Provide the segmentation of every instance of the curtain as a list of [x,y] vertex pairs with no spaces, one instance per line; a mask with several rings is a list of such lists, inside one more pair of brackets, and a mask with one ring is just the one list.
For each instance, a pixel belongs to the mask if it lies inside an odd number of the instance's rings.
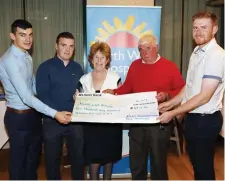
[[25,7],[25,13],[26,17],[25,17],[28,21],[32,23],[33,27],[34,35],[34,42],[32,54],[33,58],[34,66],[34,73],[40,64],[47,59],[52,58],[55,54],[55,46],[56,38],[58,34],[64,31],[69,31],[74,35],[75,39],[75,55],[74,59],[83,66],[84,49],[83,34],[84,34],[83,29],[83,23],[84,25],[83,16],[83,0],[26,0]]
[[[211,11],[217,15],[219,24],[219,29],[221,25],[221,12],[223,7],[213,7],[207,6],[205,0],[155,0],[155,6],[162,6],[161,34],[160,47],[160,54],[166,58],[176,63],[182,73],[182,74],[185,79],[189,62],[189,59],[195,45],[192,38],[192,16],[196,13],[200,11]],[[221,44],[220,40],[221,34],[220,29],[216,37],[219,44]]]
[[[18,19],[23,18],[23,5],[22,0],[1,0],[0,11],[1,12],[0,21],[1,28],[0,29],[0,58],[4,53],[7,50],[11,44],[11,38],[10,40],[9,34],[11,31],[11,25],[15,19]],[[0,93],[1,95],[4,91],[2,90],[4,89],[0,81]]]
[[218,32],[216,36],[217,41],[220,45],[220,36],[221,32],[220,29],[222,25],[221,24],[221,19],[220,21],[221,16],[221,12],[222,8],[220,7],[211,7],[206,5],[206,1],[204,0],[197,0],[189,2],[191,1],[189,0],[184,0],[184,22],[183,27],[184,25],[183,32],[183,45],[182,49],[183,53],[182,58],[182,72],[185,77],[186,77],[187,70],[190,56],[195,46],[194,42],[192,39],[192,16],[196,13],[200,11],[210,11],[216,14],[217,15],[219,28]]
[[11,40],[9,36],[9,34],[11,31],[11,25],[15,19],[23,19],[23,5],[22,0],[1,0],[0,11],[1,12],[0,21],[1,28],[0,29],[0,41],[0,56],[8,49],[11,44]]
[[183,1],[181,0],[155,0],[155,6],[162,6],[161,28],[160,41],[160,54],[166,58],[176,63],[178,67],[179,68],[180,68],[181,62],[181,54],[182,34],[182,11]]
[[[0,22],[1,26],[0,31],[0,37],[1,41],[0,46],[0,56],[4,53],[11,43],[9,36],[10,26],[13,21],[18,18],[24,18],[31,22],[33,26],[34,36],[33,56],[34,64],[34,73],[42,62],[54,56],[55,52],[55,41],[58,34],[63,31],[70,31],[75,37],[76,46],[75,57],[74,59],[83,66],[84,52],[84,41],[86,32],[84,28],[85,16],[84,8],[85,0],[1,0],[0,12],[1,10]],[[221,24],[225,7],[213,7],[207,6],[205,0],[155,0],[155,6],[162,6],[161,34],[160,43],[160,54],[166,58],[176,63],[185,79],[190,56],[194,47],[194,44],[192,38],[192,22],[191,17],[199,11],[203,11],[208,10],[213,12],[217,15],[219,24],[219,31],[216,37],[219,44],[223,46],[223,42],[221,41],[221,37],[224,37],[224,28],[221,32]]]

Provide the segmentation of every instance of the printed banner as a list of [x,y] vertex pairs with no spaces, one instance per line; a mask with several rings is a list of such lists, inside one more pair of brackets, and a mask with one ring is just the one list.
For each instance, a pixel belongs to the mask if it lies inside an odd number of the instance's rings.
[[147,124],[158,123],[157,117],[159,116],[158,103],[156,97],[156,92],[145,92],[141,93],[137,93],[121,95],[117,95],[117,96],[109,94],[96,93],[92,94],[88,93],[79,93],[76,99],[75,104],[73,110],[72,122],[84,122],[107,123],[122,123],[129,124],[134,123],[138,124],[142,123]]
[[[162,7],[154,7],[156,6],[148,7],[120,6],[116,7],[110,6],[87,6],[87,12],[86,16],[87,20],[87,45],[86,50],[88,55],[90,51],[90,45],[97,41],[104,41],[108,43],[111,49],[112,60],[110,70],[117,72],[121,77],[122,81],[124,82],[127,72],[132,61],[137,60],[140,56],[138,50],[138,41],[140,37],[146,33],[150,33],[154,34],[157,38],[159,44],[160,36],[161,8]],[[128,129],[126,128],[123,132],[123,149],[122,153],[123,158],[118,162],[114,164],[113,171],[113,177],[124,175],[130,175],[129,156],[129,144]],[[85,67],[88,73],[92,70],[87,60],[86,61]],[[148,163],[148,169],[150,169],[150,163]]]

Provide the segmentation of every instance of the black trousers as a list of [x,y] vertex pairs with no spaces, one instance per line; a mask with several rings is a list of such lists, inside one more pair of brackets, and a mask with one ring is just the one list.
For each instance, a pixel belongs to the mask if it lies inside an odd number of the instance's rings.
[[214,147],[219,133],[222,127],[222,122],[223,120],[222,115],[220,111],[218,111],[213,114],[193,114],[189,113],[186,118],[185,121],[185,136],[187,144],[187,149],[193,168],[194,172],[194,176],[196,180],[215,180],[214,165]]
[[68,153],[69,161],[71,165],[71,175],[73,180],[84,180],[84,165],[83,146],[84,142],[83,133],[83,127],[80,125],[71,123],[67,125],[63,125],[59,123],[55,120],[50,118],[44,118],[43,123],[44,148],[45,153],[46,169],[47,179],[50,180],[60,180],[61,178],[60,169],[62,150],[63,143],[65,140],[68,151]]
[[42,129],[41,115],[35,111],[24,114],[20,114],[10,111],[6,111],[4,119],[5,125],[8,132],[9,138],[10,147],[9,170],[9,180],[37,180],[37,168],[38,168],[41,151],[42,143],[42,133],[41,129]]
[[159,124],[154,124],[152,125],[132,125],[130,128],[129,134],[130,156],[130,165],[132,180],[147,180],[147,176],[148,172],[147,167],[148,153],[150,153],[151,179],[154,180],[168,180],[167,165],[167,154],[169,146],[170,140],[171,128],[171,124],[169,124],[162,126]]

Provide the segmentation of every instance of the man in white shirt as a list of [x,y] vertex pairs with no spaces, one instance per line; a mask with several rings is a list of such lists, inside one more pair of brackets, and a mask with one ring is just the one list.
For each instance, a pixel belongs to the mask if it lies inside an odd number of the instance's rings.
[[[201,12],[196,14],[192,17],[193,25],[193,38],[197,45],[192,54],[190,60],[187,75],[186,85],[177,96],[170,100],[159,105],[159,111],[163,113],[158,118],[161,123],[167,123],[173,117],[181,114],[188,113],[185,122],[185,136],[187,144],[187,148],[194,171],[194,176],[196,180],[215,180],[214,165],[214,146],[218,135],[222,126],[222,116],[221,112],[222,106],[222,101],[224,89],[225,63],[225,51],[216,42],[215,38],[218,28],[217,19],[216,15],[209,12]],[[170,109],[180,104],[182,105],[172,110]]]

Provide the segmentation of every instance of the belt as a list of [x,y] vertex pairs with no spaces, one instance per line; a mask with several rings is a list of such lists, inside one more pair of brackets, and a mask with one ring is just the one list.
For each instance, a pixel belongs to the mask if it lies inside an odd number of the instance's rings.
[[201,116],[206,116],[211,114],[198,113],[188,113],[188,115]]
[[[199,113],[188,113],[188,115],[192,115],[193,117],[193,115],[198,116],[209,116],[214,114],[213,112],[213,114]],[[215,111],[215,113],[216,113],[216,112]]]
[[214,111],[216,112],[210,114],[209,112],[209,114],[205,113],[188,113],[188,115],[202,116],[211,116],[222,112],[219,110],[218,111]]
[[35,110],[33,109],[31,109],[19,110],[9,107],[7,107],[7,111],[12,112],[19,114],[25,114],[33,112],[35,112]]

